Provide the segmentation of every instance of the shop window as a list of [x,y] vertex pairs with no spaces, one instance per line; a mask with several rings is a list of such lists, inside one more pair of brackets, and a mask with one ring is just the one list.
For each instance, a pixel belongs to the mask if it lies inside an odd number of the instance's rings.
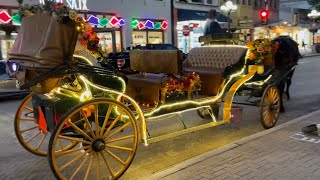
[[248,4],[246,2],[246,0],[242,0],[242,4],[244,5]]
[[119,31],[115,31],[115,36],[116,50],[117,52],[121,52],[122,51],[121,38],[121,32]]
[[163,40],[162,34],[163,36],[162,32],[155,32],[151,31],[149,32],[148,33],[148,44],[161,44],[163,43],[162,38]]
[[248,0],[248,6],[251,6],[252,5],[251,1],[253,0]]
[[113,48],[112,43],[113,42],[112,37],[112,33],[110,32],[105,32],[101,33],[97,33],[97,36],[100,38],[99,45],[104,53],[104,55],[108,55],[108,54],[113,52]]
[[240,0],[236,0],[236,3],[239,4],[240,4]]
[[256,7],[258,7],[258,0],[255,0],[254,5]]
[[148,44],[147,43],[147,32],[145,31],[133,31],[132,36],[133,43],[132,41],[133,46],[142,45]]
[[202,3],[202,0],[191,0],[192,2],[197,3]]

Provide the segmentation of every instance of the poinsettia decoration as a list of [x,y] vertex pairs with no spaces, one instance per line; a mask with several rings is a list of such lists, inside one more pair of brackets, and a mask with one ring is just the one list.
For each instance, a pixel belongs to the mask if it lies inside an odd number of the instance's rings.
[[247,46],[250,52],[249,53],[247,57],[247,59],[251,61],[255,61],[257,64],[262,63],[263,60],[272,58],[273,54],[276,52],[279,47],[279,46],[278,42],[274,42],[269,40],[270,39],[264,38],[266,39],[257,39],[253,41],[248,42],[246,46]]
[[163,90],[165,93],[167,98],[177,96],[186,94],[188,92],[198,92],[201,88],[201,83],[199,75],[195,73],[188,73],[190,74],[186,74],[179,79],[173,76],[168,79]]
[[100,40],[96,33],[94,31],[93,27],[88,23],[87,22],[87,27],[85,31],[82,36],[82,40],[81,38],[80,42],[82,46],[86,46],[87,49],[93,52],[97,52],[99,49],[99,42]]

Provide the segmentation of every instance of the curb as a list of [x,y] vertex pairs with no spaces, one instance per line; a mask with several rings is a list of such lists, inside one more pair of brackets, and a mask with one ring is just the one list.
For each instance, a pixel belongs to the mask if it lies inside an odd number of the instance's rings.
[[153,173],[147,177],[143,177],[142,179],[145,180],[156,179],[160,179],[175,173],[181,170],[188,168],[188,167],[201,162],[207,159],[238,147],[249,142],[271,133],[282,129],[299,122],[303,120],[316,115],[320,116],[320,110],[318,110],[302,116],[301,116],[290,121],[279,125],[273,128],[259,132],[226,145],[210,151],[206,153],[202,154],[181,162],[178,164],[172,166],[167,169]]
[[320,56],[320,54],[314,54],[310,55],[304,56],[299,59],[302,59],[311,57],[315,57]]

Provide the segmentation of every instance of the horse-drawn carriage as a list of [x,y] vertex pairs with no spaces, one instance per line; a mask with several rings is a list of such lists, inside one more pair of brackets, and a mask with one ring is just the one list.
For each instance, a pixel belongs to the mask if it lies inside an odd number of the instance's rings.
[[[20,49],[16,51],[14,46],[9,62],[19,64],[19,72],[28,80],[20,87],[32,89],[32,93],[24,99],[16,114],[15,121],[15,132],[19,141],[24,148],[34,154],[42,156],[48,155],[50,166],[55,176],[59,179],[99,178],[117,179],[128,169],[135,155],[139,141],[146,145],[152,142],[194,131],[230,122],[233,97],[239,92],[250,92],[250,95],[260,99],[261,115],[261,122],[264,128],[270,128],[275,125],[279,116],[281,99],[277,83],[286,78],[286,74],[278,75],[274,69],[274,61],[264,66],[265,70],[261,71],[261,65],[256,65],[254,61],[250,62],[248,57],[250,52],[247,47],[234,45],[217,45],[191,49],[186,61],[182,62],[182,55],[177,51],[135,50],[130,55],[131,63],[130,67],[140,73],[126,75],[127,82],[115,72],[80,62],[84,57],[78,56],[71,58],[75,45],[77,33],[71,33],[69,47],[59,64],[54,64],[52,68],[40,73],[36,73],[46,61],[39,61],[40,56],[28,57],[24,56],[27,52]],[[209,123],[158,137],[150,137],[147,126],[148,120],[162,116],[196,109],[205,111],[213,118]],[[223,102],[223,120],[218,120],[213,111]],[[27,27],[28,20],[33,20],[39,15],[35,15],[23,19],[21,33],[26,32],[23,28]],[[46,46],[40,52],[45,53],[51,47],[44,43],[40,47]],[[23,43],[28,43],[19,39],[14,43],[24,48]],[[69,32],[76,31],[75,25]],[[45,26],[32,27],[41,29]]]

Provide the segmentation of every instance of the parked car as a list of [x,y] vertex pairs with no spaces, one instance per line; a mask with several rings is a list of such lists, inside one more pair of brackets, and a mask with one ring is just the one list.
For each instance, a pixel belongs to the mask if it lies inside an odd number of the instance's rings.
[[[106,67],[108,63],[109,65],[111,64],[114,69],[120,70],[124,70],[130,68],[130,50],[128,47],[127,50],[122,52],[116,53],[110,53],[104,62],[101,63],[102,66]],[[138,45],[138,46],[133,47],[134,50],[176,50],[182,51],[178,49],[178,48],[171,44],[147,44],[143,46]],[[183,53],[183,60],[185,60],[187,56],[187,54]]]
[[[15,98],[20,98],[24,97],[30,93],[26,90],[20,90],[17,85],[17,81],[15,78],[9,77],[9,76],[6,72],[6,65],[4,60],[0,60],[0,100],[4,99]],[[17,67],[13,64],[12,63],[11,68],[15,68]]]

